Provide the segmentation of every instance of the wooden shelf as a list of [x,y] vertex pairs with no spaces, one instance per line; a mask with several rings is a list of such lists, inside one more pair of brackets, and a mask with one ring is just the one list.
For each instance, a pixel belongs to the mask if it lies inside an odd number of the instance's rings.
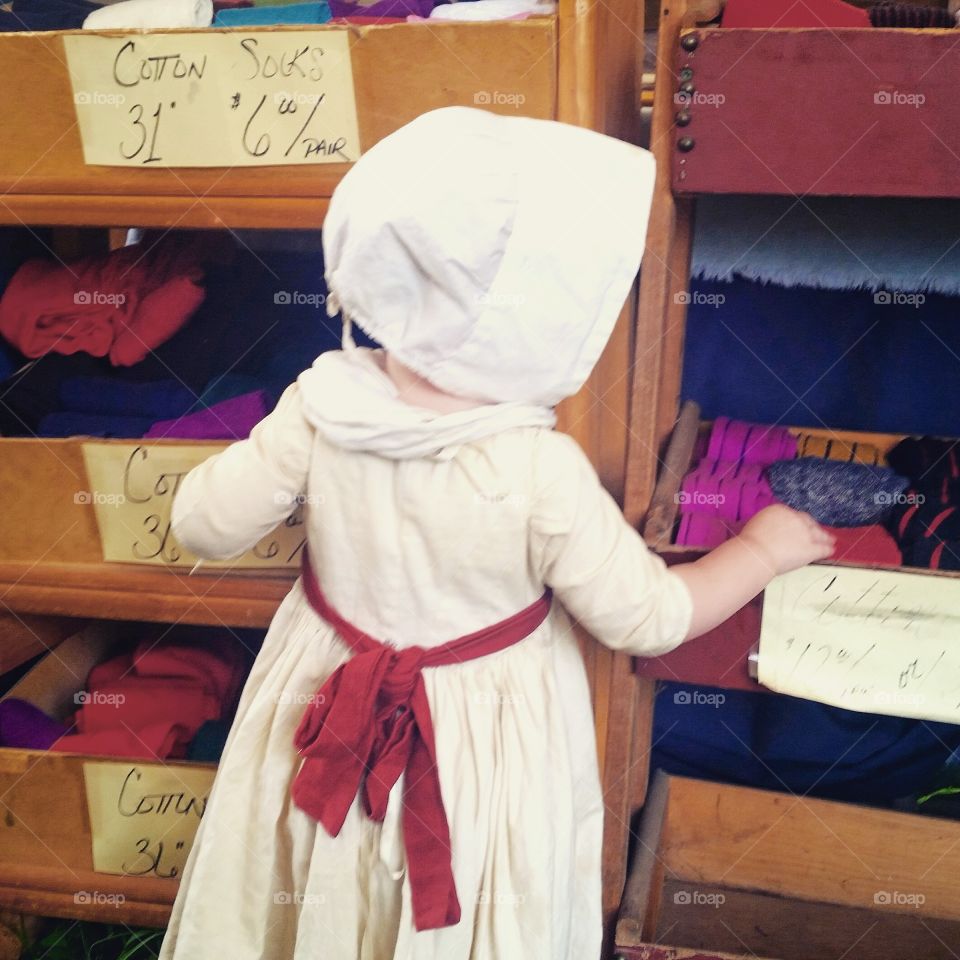
[[10,613],[147,621],[218,626],[266,628],[297,575],[293,570],[266,574],[262,572],[199,572],[191,576],[186,570],[160,569],[122,564],[83,563],[79,564],[0,564],[0,605]]
[[[305,228],[320,226],[331,192],[349,167],[346,163],[310,166],[150,169],[85,165],[62,38],[78,31],[40,33],[0,33],[0,81],[5,92],[0,105],[0,127],[9,132],[0,169],[0,223],[138,226]],[[438,22],[363,26],[311,26],[309,30],[349,29],[361,148],[365,149],[422,113],[443,106],[484,104],[488,110],[549,119],[556,116],[558,103],[558,55],[557,16],[524,20],[477,23]],[[497,91],[510,94],[509,102],[486,103],[484,98]],[[304,27],[262,27],[270,32],[303,32]]]

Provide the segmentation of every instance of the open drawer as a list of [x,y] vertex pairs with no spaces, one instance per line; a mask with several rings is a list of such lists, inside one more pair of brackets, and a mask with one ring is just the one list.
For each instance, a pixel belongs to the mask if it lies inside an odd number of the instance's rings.
[[[3,823],[0,844],[0,908],[31,914],[164,926],[176,895],[179,875],[199,823],[217,767],[216,763],[184,760],[160,761],[0,747],[0,817]],[[91,623],[65,640],[3,695],[19,699],[61,722],[97,693],[80,696],[91,668],[111,656],[122,637],[122,625],[102,621]]]
[[[719,627],[661,657],[636,660],[635,671],[641,677],[756,691],[764,690],[752,675],[749,659],[759,640],[764,598],[762,593]],[[696,560],[705,550],[689,546],[679,546],[674,543],[683,478],[702,455],[710,425],[700,422],[698,405],[689,401],[684,405],[670,439],[643,531],[646,541],[670,564]],[[902,439],[902,435],[813,428],[789,427],[791,432],[810,438],[852,446],[858,444],[883,456]],[[889,565],[888,569],[907,574],[925,573],[921,568]],[[846,560],[838,562],[845,566],[872,568],[872,564]],[[960,572],[936,570],[936,577],[960,578]]]
[[790,960],[888,960],[953,958],[960,939],[960,886],[950,853],[960,842],[960,823],[752,789],[657,775],[643,813],[638,844],[616,930],[617,955],[627,960],[671,960],[688,956],[706,960],[728,956]]

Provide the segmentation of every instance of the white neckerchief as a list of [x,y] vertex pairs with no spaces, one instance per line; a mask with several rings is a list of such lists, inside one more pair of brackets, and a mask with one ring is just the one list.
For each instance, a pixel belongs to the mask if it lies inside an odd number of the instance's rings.
[[299,376],[298,383],[305,417],[329,442],[344,449],[368,451],[393,459],[422,458],[451,459],[460,446],[509,429],[526,426],[552,428],[557,420],[552,408],[513,402],[483,405],[448,414],[409,405],[401,400],[396,387],[376,360],[377,351],[356,346],[350,334],[349,323],[344,324],[343,350],[322,353],[310,368]]

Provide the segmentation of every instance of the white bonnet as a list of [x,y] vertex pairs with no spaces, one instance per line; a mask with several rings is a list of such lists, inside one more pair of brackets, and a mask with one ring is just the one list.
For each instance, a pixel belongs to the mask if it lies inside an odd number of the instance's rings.
[[426,113],[375,145],[354,164],[335,191],[322,229],[329,312],[342,312],[413,370],[443,390],[489,403],[518,402],[550,406],[580,390],[609,337],[642,258],[654,180],[654,160],[647,151],[591,131],[552,121],[503,116],[467,107],[449,107]]

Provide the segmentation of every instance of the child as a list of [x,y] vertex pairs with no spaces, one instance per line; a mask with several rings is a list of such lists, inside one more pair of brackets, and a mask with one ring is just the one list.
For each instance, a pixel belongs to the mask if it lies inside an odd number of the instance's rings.
[[[580,389],[606,343],[641,260],[654,174],[651,155],[640,149],[573,126],[448,107],[422,116],[372,148],[347,174],[333,196],[323,235],[330,313],[345,316],[344,350],[321,355],[249,436],[196,468],[184,479],[174,505],[173,528],[179,541],[201,556],[223,558],[244,552],[304,501],[307,546],[302,576],[281,604],[247,683],[180,889],[161,955],[164,960],[589,960],[600,950],[602,799],[587,682],[570,616],[606,645],[640,656],[661,654],[718,624],[763,589],[773,575],[830,555],[832,538],[809,518],[781,506],[762,512],[737,537],[695,563],[668,570],[629,526],[574,440],[553,430],[553,405]],[[383,345],[383,351],[355,347],[351,321]]]

